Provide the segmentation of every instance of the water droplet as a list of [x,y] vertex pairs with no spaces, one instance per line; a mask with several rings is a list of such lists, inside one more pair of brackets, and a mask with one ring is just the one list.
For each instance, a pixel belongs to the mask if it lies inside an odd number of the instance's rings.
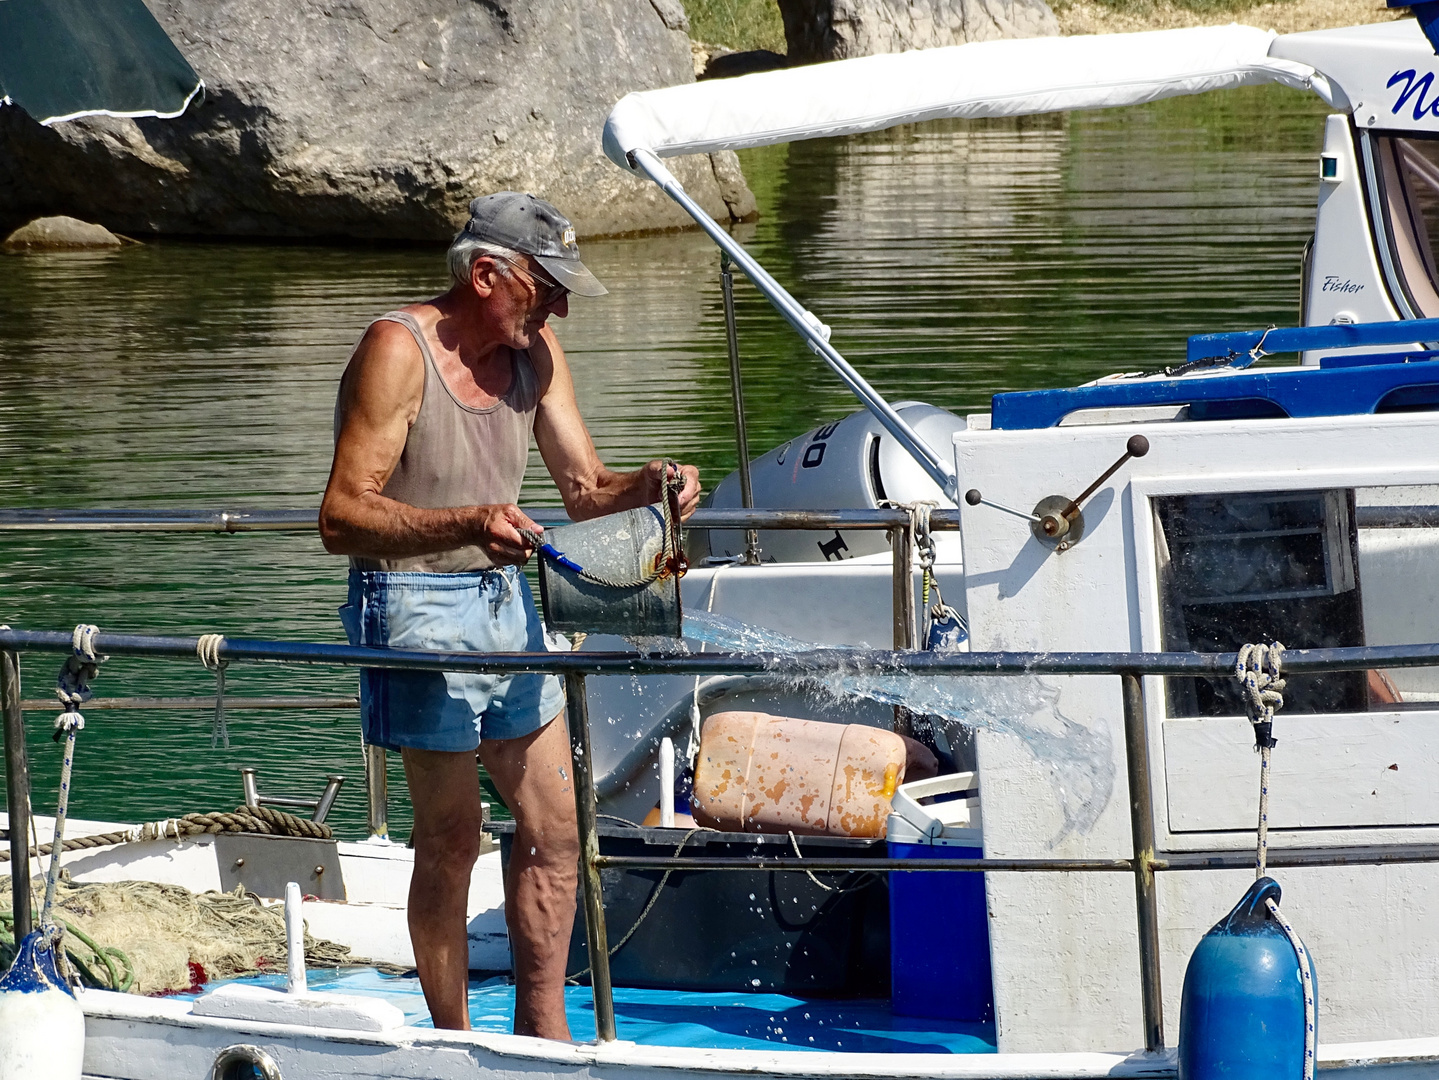
[[530,853],[533,857],[537,852],[537,847],[531,846]]
[[758,988],[761,984],[761,979],[756,978],[751,981],[751,985]]

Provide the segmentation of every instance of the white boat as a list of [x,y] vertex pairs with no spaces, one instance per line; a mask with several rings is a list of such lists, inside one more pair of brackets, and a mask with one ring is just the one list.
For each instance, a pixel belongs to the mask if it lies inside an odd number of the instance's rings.
[[[600,1077],[638,1068],[685,1076],[1175,1077],[1181,983],[1194,946],[1251,881],[1259,779],[1250,724],[1225,678],[1165,675],[1139,654],[1230,653],[1246,641],[1281,639],[1293,649],[1365,648],[1361,670],[1295,674],[1275,727],[1268,843],[1288,915],[1308,943],[1320,972],[1318,1067],[1356,1076],[1415,1077],[1439,1074],[1439,967],[1436,963],[1439,678],[1430,667],[1439,639],[1439,369],[1439,278],[1428,228],[1439,226],[1439,120],[1431,87],[1439,61],[1415,22],[1280,36],[1239,26],[1104,37],[994,42],[849,61],[630,95],[612,112],[604,143],[615,163],[647,174],[683,205],[861,399],[868,410],[800,436],[754,461],[748,483],[758,508],[843,510],[822,533],[763,531],[753,553],[738,476],[718,487],[705,545],[683,584],[684,605],[813,645],[881,648],[922,644],[907,549],[862,529],[897,521],[879,502],[936,504],[933,572],[968,623],[968,656],[1017,673],[948,681],[933,672],[964,669],[965,653],[918,653],[905,660],[921,674],[902,691],[914,712],[958,713],[935,740],[949,767],[978,772],[993,1012],[982,1053],[930,1052],[795,1048],[772,1015],[762,1044],[664,1045],[664,1032],[620,1042],[606,1038],[605,987],[594,991],[600,1039],[578,1045],[417,1027],[413,985],[337,981],[338,990],[389,997],[397,1009],[365,1011],[322,988],[303,1000],[228,992],[162,1000],[86,990],[86,1075],[98,1078],[242,1077],[252,1061],[289,1080],[338,1076],[471,1077],[569,1072]],[[1337,110],[1326,123],[1314,241],[1306,257],[1304,327],[1193,337],[1184,369],[1116,376],[1079,388],[997,395],[990,413],[960,417],[917,403],[891,407],[842,359],[824,327],[691,202],[662,165],[662,156],[866,131],[906,122],[1114,106],[1266,80],[1318,93]],[[616,660],[614,641],[592,636],[565,670],[586,671],[598,810],[635,822],[661,801],[657,747],[718,709],[750,706],[785,715],[890,726],[895,710],[882,692],[852,704],[778,678],[811,662],[800,656],[747,668],[750,680],[711,671],[698,656]],[[339,844],[346,902],[306,905],[312,929],[371,957],[402,956],[395,933],[405,874],[403,848]],[[75,879],[180,873],[201,885],[224,878],[213,844],[157,840],[71,861]],[[484,856],[472,884],[472,964],[503,969],[498,856]],[[261,642],[229,642],[233,660],[301,655]],[[0,630],[0,646],[41,648],[45,636]],[[621,1030],[654,1002],[620,996]],[[365,651],[315,647],[307,657],[357,662]],[[1300,354],[1295,366],[1250,365],[1281,351]],[[828,653],[813,675],[846,662]],[[757,994],[760,1011],[790,1007]]]

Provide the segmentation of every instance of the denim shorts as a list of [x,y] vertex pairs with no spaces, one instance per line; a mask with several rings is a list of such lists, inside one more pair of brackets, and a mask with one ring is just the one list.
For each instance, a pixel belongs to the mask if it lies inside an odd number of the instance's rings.
[[[350,571],[348,602],[339,610],[350,644],[424,650],[491,652],[545,651],[544,634],[527,578],[513,566],[499,569],[454,573]],[[433,751],[474,752],[482,739],[509,739],[531,734],[557,716],[565,702],[559,678],[535,673],[504,675],[365,669],[361,673],[361,718],[365,743],[395,751],[405,747]]]

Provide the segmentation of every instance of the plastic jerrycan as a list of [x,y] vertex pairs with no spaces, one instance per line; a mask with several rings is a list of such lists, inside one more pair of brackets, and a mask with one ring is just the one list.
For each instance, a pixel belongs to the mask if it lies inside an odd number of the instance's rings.
[[861,724],[840,724],[771,716],[765,713],[733,711],[712,714],[705,722],[696,767],[691,809],[697,824],[730,831],[844,835],[873,838],[884,837],[892,797],[903,779],[907,752],[903,739],[892,732]]
[[[1303,991],[1298,958],[1292,943],[1265,906],[1266,899],[1280,900],[1279,883],[1267,877],[1256,880],[1233,910],[1203,937],[1191,957],[1181,991],[1178,1080],[1299,1080],[1303,1076],[1306,1022]],[[1317,976],[1312,983],[1317,999]]]
[[57,971],[54,951],[59,938],[40,928],[22,938],[13,965],[0,981],[0,1080],[81,1080],[84,1048],[84,1014],[71,989]]

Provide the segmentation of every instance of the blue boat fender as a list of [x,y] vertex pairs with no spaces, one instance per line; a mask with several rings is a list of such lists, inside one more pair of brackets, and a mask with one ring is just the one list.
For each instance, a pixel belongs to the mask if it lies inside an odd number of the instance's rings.
[[0,982],[0,1080],[81,1080],[84,1046],[84,1015],[74,993],[57,970],[55,951],[59,948],[60,932],[54,927],[34,930],[20,941],[14,963]]
[[[1267,901],[1279,902],[1281,888],[1272,878],[1261,877],[1248,890],[1233,910],[1201,939],[1188,964],[1182,990],[1179,1043],[1179,1080],[1300,1080],[1305,1074],[1307,1009],[1298,951]],[[1304,950],[1311,976],[1312,993],[1317,997],[1317,979],[1309,952]]]

